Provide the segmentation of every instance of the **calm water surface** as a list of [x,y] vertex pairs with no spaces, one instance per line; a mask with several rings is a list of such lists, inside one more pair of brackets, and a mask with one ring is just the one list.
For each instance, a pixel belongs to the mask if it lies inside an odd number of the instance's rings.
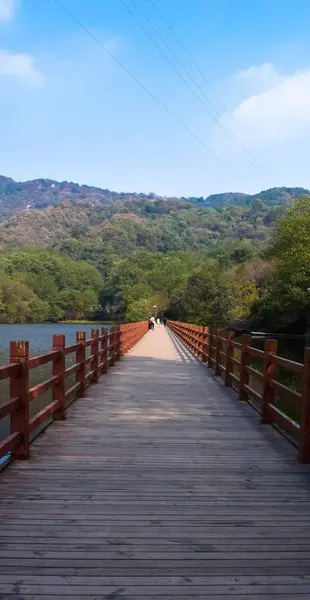
[[[0,366],[9,363],[9,347],[11,341],[29,341],[30,347],[30,355],[34,356],[45,353],[52,350],[52,342],[53,334],[62,334],[66,336],[66,345],[74,344],[77,331],[86,331],[88,339],[90,337],[91,329],[96,327],[96,325],[56,324],[51,324],[0,324]],[[98,324],[98,329],[105,324]]]
[[[9,363],[9,349],[11,341],[29,341],[30,351],[30,355],[33,356],[44,354],[52,350],[52,344],[53,334],[62,334],[66,336],[66,346],[75,343],[76,335],[76,331],[85,331],[89,340],[91,333],[92,328],[99,328],[105,325],[98,322],[98,325],[50,324],[0,324],[0,367]],[[51,377],[51,363],[30,370],[30,387]],[[30,411],[31,416],[35,414],[47,405],[51,400],[51,392],[49,391],[31,402]],[[0,420],[0,442],[10,433],[10,424],[9,417]],[[0,405],[6,401],[9,396],[9,391],[8,380],[0,382]],[[66,357],[66,368],[75,362],[75,354],[71,354]],[[72,375],[67,381],[67,388],[75,382]],[[0,467],[4,460],[0,460]]]

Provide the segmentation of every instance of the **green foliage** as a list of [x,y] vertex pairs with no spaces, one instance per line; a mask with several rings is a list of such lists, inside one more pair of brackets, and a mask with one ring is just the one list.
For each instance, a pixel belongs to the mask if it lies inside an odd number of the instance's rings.
[[0,314],[2,322],[32,322],[48,320],[55,321],[64,318],[82,318],[97,312],[99,303],[99,294],[102,287],[102,279],[96,268],[86,262],[74,262],[56,253],[48,251],[18,251],[4,253],[0,255],[1,280],[0,285],[1,310]]
[[140,298],[142,299],[134,301],[129,303],[126,311],[126,322],[135,322],[147,319],[150,315],[150,308],[148,300],[144,298]]
[[81,320],[87,315],[91,315],[96,313],[99,307],[97,294],[92,288],[85,288],[81,290],[69,288],[60,291],[56,300],[56,305],[64,318],[67,320]]
[[263,324],[267,327],[276,329],[285,327],[300,320],[304,322],[305,326],[310,324],[310,200],[309,196],[295,201],[292,207],[284,217],[279,221],[274,241],[269,252],[270,257],[274,259],[274,276],[264,296],[253,306],[253,318],[255,322]]
[[[94,207],[103,210],[111,217],[114,212],[120,212],[125,208],[126,212],[132,212],[131,207],[135,204],[143,204],[145,212],[148,216],[162,214],[170,203],[176,203],[180,206],[190,203],[198,206],[220,208],[237,205],[242,206],[249,206],[258,199],[268,206],[283,204],[289,205],[293,197],[298,198],[310,192],[302,188],[275,188],[253,195],[234,193],[215,194],[206,198],[196,197],[178,199],[174,198],[164,199],[153,193],[147,194],[125,193],[119,193],[108,190],[66,181],[59,182],[43,178],[24,182],[16,182],[10,178],[0,176],[0,222],[26,210],[31,213],[34,209],[44,209],[58,206],[65,202],[68,206],[77,208],[83,204],[90,208]],[[75,233],[80,230],[77,226]]]
[[[299,322],[310,324],[310,197],[301,197],[302,189],[275,188],[254,196],[239,194],[216,195],[208,198],[164,199],[154,195],[117,193],[71,184],[39,180],[29,183],[34,194],[31,206],[50,206],[49,210],[27,210],[0,224],[0,321],[8,322],[54,321],[64,319],[73,321],[96,317],[104,319],[116,316],[131,321],[146,319],[156,309],[161,315],[168,314],[171,318],[222,327],[235,324],[274,330]],[[20,198],[25,190],[24,185],[0,177],[0,209],[10,210],[7,198]],[[292,192],[300,198],[290,206]],[[18,213],[18,207],[14,205],[13,210]]]
[[260,248],[270,237],[275,221],[287,208],[287,204],[278,205],[265,203],[257,196],[248,203],[221,203],[220,199],[215,203],[198,203],[175,199],[150,198],[146,196],[125,195],[119,194],[117,200],[110,200],[108,204],[81,202],[62,202],[55,204],[48,210],[37,210],[29,209],[0,224],[0,246],[10,249],[25,247],[31,242],[41,247],[57,248],[75,260],[87,260],[96,266],[105,277],[108,273],[115,256],[128,256],[139,248],[154,252],[186,251],[191,250],[201,251],[205,249],[210,250],[220,242],[228,241],[237,243],[248,239],[256,248]]
[[226,279],[218,264],[214,261],[209,260],[199,269],[189,276],[185,290],[174,299],[174,312],[180,313],[180,317],[190,322],[201,324],[215,325],[219,327],[224,327],[230,321],[234,298],[234,284]]
[[48,317],[49,308],[48,303],[41,300],[38,297],[27,285],[8,276],[5,272],[0,269],[0,322],[5,323],[28,323],[43,321]]
[[111,307],[112,311],[125,314],[127,320],[132,320],[131,316],[136,309],[140,311],[141,307],[145,307],[144,314],[150,315],[155,304],[158,308],[159,313],[163,314],[167,309],[170,299],[174,293],[183,289],[191,272],[197,265],[202,264],[204,259],[201,254],[187,252],[153,253],[140,250],[135,252],[129,257],[115,262],[110,277],[106,282],[101,299],[102,305]]

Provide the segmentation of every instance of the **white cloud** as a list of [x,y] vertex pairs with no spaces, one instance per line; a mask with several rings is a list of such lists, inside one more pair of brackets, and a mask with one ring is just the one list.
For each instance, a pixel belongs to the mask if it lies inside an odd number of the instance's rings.
[[0,20],[7,21],[13,18],[15,14],[16,8],[16,0],[0,0]]
[[24,53],[14,53],[0,49],[0,76],[11,76],[19,78],[33,84],[39,84],[43,79],[43,75],[35,66],[33,57]]
[[269,78],[270,82],[266,89],[257,93],[253,93],[240,103],[233,112],[234,122],[242,136],[251,141],[251,146],[280,142],[310,131],[310,68],[287,75],[280,75],[272,65],[263,65],[259,67],[252,67],[236,76],[237,80],[248,78],[252,80],[254,86],[264,78]]
[[258,66],[252,66],[247,69],[237,72],[235,78],[240,82],[244,83],[252,88],[252,92],[255,89],[265,89],[280,82],[283,77],[271,63],[265,63]]

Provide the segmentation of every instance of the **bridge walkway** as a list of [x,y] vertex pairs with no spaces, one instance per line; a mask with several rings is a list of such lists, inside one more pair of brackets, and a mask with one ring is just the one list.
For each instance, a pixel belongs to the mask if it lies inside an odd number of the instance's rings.
[[67,420],[56,422],[33,442],[29,461],[12,463],[0,476],[0,599],[5,600],[222,600],[232,598],[244,600],[306,600],[310,595],[310,467],[297,462],[295,448],[272,427],[260,425],[258,415],[248,404],[238,402],[235,392],[225,388],[206,367],[197,361],[172,333],[161,327],[149,333],[105,376],[69,408]]

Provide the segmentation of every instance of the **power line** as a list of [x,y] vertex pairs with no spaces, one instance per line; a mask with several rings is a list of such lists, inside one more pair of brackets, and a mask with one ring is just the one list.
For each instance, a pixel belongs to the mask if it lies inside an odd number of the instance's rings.
[[[226,112],[230,114],[233,121],[237,124],[235,119],[223,99],[208,80],[205,74],[200,67],[195,59],[191,55],[181,39],[175,32],[170,24],[164,16],[156,4],[155,0],[150,0],[150,2],[163,21],[171,32],[174,37],[182,48],[205,82],[214,95],[221,103]],[[239,139],[240,144],[242,145],[249,155],[253,157],[252,153],[250,151],[243,142]],[[221,117],[225,121],[225,120]]]
[[[244,155],[246,160],[254,167],[253,163],[247,155],[249,151],[223,118],[216,108],[206,95],[203,90],[187,70],[159,32],[134,0],[131,1],[168,50],[173,57],[183,70],[187,76],[194,84],[206,101],[225,124],[227,129],[223,126],[213,114],[209,108],[169,58],[161,48],[154,38],[149,33],[139,20],[130,9],[127,5],[124,0],[120,0],[121,3],[133,19],[144,32],[153,44],[155,46],[192,93],[215,122],[224,132],[231,141]],[[237,139],[239,143],[232,137],[233,136]]]
[[53,0],[77,25],[103,50],[131,77],[147,94],[189,134],[221,163],[225,168],[230,169],[220,157],[199,137],[168,107],[142,82],[105,47],[76,17],[58,0]]

